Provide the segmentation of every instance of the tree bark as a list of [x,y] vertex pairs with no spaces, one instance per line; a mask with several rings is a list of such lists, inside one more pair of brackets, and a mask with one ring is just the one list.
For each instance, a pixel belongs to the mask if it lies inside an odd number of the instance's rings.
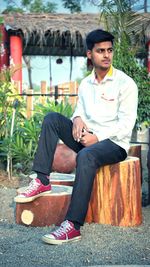
[[31,60],[31,57],[30,56],[26,57],[28,56],[23,56],[24,61],[26,65],[28,73],[29,86],[30,88],[28,89],[33,89],[32,76]]
[[[31,202],[27,203],[16,203],[16,223],[19,224],[42,227],[46,226],[55,225],[59,225],[64,221],[69,205],[72,191],[72,187],[68,186],[54,185],[52,187],[52,192],[47,196],[43,196],[38,198]],[[22,192],[25,188],[19,188],[18,193]]]
[[116,164],[105,166],[99,169],[95,178],[91,197],[87,214],[86,218],[86,222],[90,223],[93,222],[103,224],[108,224],[116,226],[131,226],[140,225],[142,221],[141,204],[141,176],[139,159],[134,157],[129,157],[128,159],[122,162]]

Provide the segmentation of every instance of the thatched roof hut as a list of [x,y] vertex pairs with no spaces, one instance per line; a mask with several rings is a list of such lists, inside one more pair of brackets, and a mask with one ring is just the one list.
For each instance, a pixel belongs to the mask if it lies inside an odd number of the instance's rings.
[[85,55],[85,38],[87,33],[92,30],[98,28],[103,28],[103,26],[100,22],[100,18],[99,14],[42,14],[7,14],[3,15],[4,19],[4,24],[6,29],[10,35],[18,34],[22,36],[23,42],[23,55],[42,55],[81,56]]

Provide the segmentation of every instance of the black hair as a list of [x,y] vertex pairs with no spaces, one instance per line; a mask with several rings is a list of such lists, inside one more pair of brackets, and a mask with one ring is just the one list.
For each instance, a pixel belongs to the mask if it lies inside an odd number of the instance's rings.
[[114,36],[110,33],[106,31],[99,29],[97,29],[92,31],[87,35],[86,39],[86,43],[87,47],[88,50],[92,50],[95,44],[96,43],[108,41],[111,41],[113,45]]

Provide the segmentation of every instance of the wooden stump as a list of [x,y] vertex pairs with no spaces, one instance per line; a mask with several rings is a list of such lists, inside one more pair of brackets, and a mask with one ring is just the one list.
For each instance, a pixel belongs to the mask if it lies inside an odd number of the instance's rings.
[[[73,172],[76,166],[76,155],[77,155],[74,151],[64,144],[57,144],[56,150],[54,156],[54,158],[52,166],[52,171],[60,173],[69,173]],[[129,156],[139,157],[141,162],[141,145],[135,144],[131,144],[129,151]]]
[[58,185],[73,186],[75,178],[75,174],[69,174],[53,172],[52,174],[51,172],[50,179],[51,184]]
[[141,145],[139,144],[131,144],[130,148],[129,149],[128,155],[134,157],[138,157],[140,160],[141,163]]
[[54,153],[54,158],[52,166],[52,171],[58,172],[61,173],[72,173],[76,166],[76,153],[71,149],[64,144],[58,144],[56,148],[55,155]]
[[[47,196],[40,197],[33,201],[34,202],[26,203],[16,203],[16,223],[19,224],[27,225],[32,226],[38,226],[40,227],[53,225],[60,225],[61,223],[64,219],[68,209],[72,192],[72,187],[68,186],[53,185],[52,188],[52,192]],[[22,192],[26,188],[19,188],[18,193]]]
[[[50,183],[56,185],[62,185],[69,186],[73,186],[75,178],[75,174],[68,174],[64,173],[52,172],[50,175]],[[33,175],[32,173],[29,177],[29,182],[31,182],[31,180],[37,178],[37,174],[35,172]]]
[[128,157],[126,160],[116,164],[105,166],[99,169],[95,178],[92,192],[88,210],[86,218],[86,222],[90,223],[93,222],[103,224],[108,224],[118,226],[133,226],[140,225],[142,221],[141,204],[141,176],[139,159],[135,157]]

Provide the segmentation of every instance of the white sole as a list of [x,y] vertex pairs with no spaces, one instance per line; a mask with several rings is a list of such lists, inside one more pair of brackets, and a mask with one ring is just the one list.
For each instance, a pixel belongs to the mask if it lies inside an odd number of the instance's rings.
[[51,192],[52,191],[45,191],[47,192],[43,192],[37,195],[30,197],[29,198],[16,196],[14,199],[15,202],[18,203],[26,203],[31,202],[40,197],[43,196],[49,195]]
[[42,241],[48,244],[55,245],[61,245],[65,243],[72,242],[76,242],[81,240],[81,236],[73,238],[74,239],[63,240],[59,240],[51,239],[45,236],[43,236],[42,239]]

